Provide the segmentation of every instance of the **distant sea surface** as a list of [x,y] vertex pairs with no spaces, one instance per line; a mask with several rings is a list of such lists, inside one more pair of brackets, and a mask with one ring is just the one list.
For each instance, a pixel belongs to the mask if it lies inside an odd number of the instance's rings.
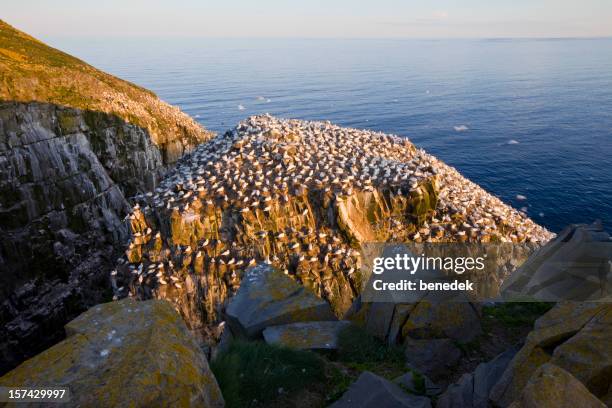
[[353,40],[99,39],[94,40],[55,38],[48,43],[76,56],[101,69],[152,90],[169,103],[176,104],[211,130],[223,132],[248,116],[267,112],[281,117],[331,121],[344,126],[373,129],[408,137],[416,144],[459,170],[464,175],[516,208],[523,208],[537,222],[556,232],[568,224],[602,220],[608,229],[612,229],[612,39],[522,40]]

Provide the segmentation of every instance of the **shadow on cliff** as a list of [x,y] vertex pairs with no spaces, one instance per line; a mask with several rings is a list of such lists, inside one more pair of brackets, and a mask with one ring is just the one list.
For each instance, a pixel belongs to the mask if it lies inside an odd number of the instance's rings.
[[152,143],[148,131],[116,116],[101,112],[82,110],[46,103],[0,101],[0,375],[64,337],[63,325],[90,306],[111,298],[109,273],[129,234],[123,219],[130,209],[127,198],[141,192],[153,189],[165,170],[162,149]]

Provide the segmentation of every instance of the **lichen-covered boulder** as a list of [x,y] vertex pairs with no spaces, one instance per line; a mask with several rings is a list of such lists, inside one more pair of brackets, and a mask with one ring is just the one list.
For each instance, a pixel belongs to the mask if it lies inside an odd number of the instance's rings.
[[612,402],[612,305],[609,306],[596,315],[575,335],[554,349],[550,362],[568,371],[588,388],[590,392],[607,402]]
[[546,314],[536,321],[534,329],[528,336],[523,347],[518,352],[491,391],[490,397],[496,406],[507,407],[526,385],[534,371],[543,364],[550,362],[560,366],[581,381],[598,397],[605,400],[610,398],[610,379],[612,333],[610,320],[612,311],[612,305],[605,303],[587,303],[566,302],[557,305]]
[[553,364],[544,364],[535,372],[521,394],[515,402],[510,405],[510,408],[533,408],[544,407],[567,408],[603,408],[606,406],[588,391],[586,387],[569,373],[561,368]]
[[67,339],[22,364],[0,379],[0,386],[46,387],[55,386],[69,387],[72,397],[70,406],[121,407],[159,407],[164,406],[193,407],[224,407],[224,401],[217,383],[200,348],[180,317],[168,302],[155,300],[141,302],[128,299],[96,306],[81,315],[66,326]]
[[330,408],[431,408],[431,403],[428,397],[411,395],[405,392],[396,384],[365,370],[360,376],[355,383],[354,382],[340,399],[330,406]]
[[341,331],[351,324],[349,321],[324,321],[320,322],[301,322],[284,325],[267,327],[263,332],[263,337],[268,344],[273,344],[297,349],[318,350],[332,350],[338,348],[338,337]]
[[333,321],[337,320],[330,307],[328,302],[318,297],[311,291],[280,271],[266,264],[262,264],[248,269],[237,293],[230,302],[226,310],[226,319],[234,335],[252,338],[258,337],[266,327],[298,322],[313,321]]
[[470,302],[439,303],[423,300],[416,305],[410,312],[409,316],[402,328],[402,337],[425,338],[440,338],[445,337],[464,342],[468,342],[476,338],[482,331],[479,317]]

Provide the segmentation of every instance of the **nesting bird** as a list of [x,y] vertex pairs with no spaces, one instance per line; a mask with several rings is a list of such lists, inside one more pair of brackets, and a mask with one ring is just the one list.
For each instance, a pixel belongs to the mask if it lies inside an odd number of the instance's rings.
[[[551,233],[462,176],[456,170],[416,147],[406,138],[374,131],[343,128],[330,123],[282,119],[262,115],[248,118],[233,129],[202,144],[181,160],[153,192],[141,196],[127,220],[132,236],[126,255],[129,264],[159,265],[154,276],[129,273],[130,291],[141,297],[169,297],[178,304],[201,302],[205,305],[192,310],[205,310],[204,322],[214,322],[220,307],[237,288],[246,268],[260,262],[270,263],[336,305],[335,296],[356,297],[361,288],[355,286],[361,265],[360,252],[352,248],[355,235],[348,224],[338,225],[339,214],[364,217],[359,222],[380,239],[423,242],[545,242],[553,237]],[[377,208],[360,208],[366,202]]]

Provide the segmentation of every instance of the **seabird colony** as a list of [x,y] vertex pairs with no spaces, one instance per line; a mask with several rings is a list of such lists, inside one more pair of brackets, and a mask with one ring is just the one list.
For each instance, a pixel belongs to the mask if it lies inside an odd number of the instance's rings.
[[[330,301],[335,311],[341,314],[360,290],[359,272],[361,264],[359,247],[335,221],[339,208],[349,201],[358,207],[360,198],[377,195],[383,217],[365,217],[363,222],[378,223],[390,232],[385,239],[424,242],[547,242],[553,234],[460,175],[456,170],[416,147],[406,138],[373,131],[339,127],[328,122],[289,120],[263,115],[248,118],[232,130],[209,141],[181,160],[155,191],[136,197],[137,203],[128,218],[132,236],[125,259],[120,260],[123,287],[128,287],[131,295],[143,298],[162,297],[173,300],[190,325],[215,321],[224,302],[238,288],[245,269],[259,262],[271,263]],[[433,186],[435,193],[424,212],[415,218],[411,202],[422,196],[425,186]],[[397,202],[406,204],[397,211]]]

